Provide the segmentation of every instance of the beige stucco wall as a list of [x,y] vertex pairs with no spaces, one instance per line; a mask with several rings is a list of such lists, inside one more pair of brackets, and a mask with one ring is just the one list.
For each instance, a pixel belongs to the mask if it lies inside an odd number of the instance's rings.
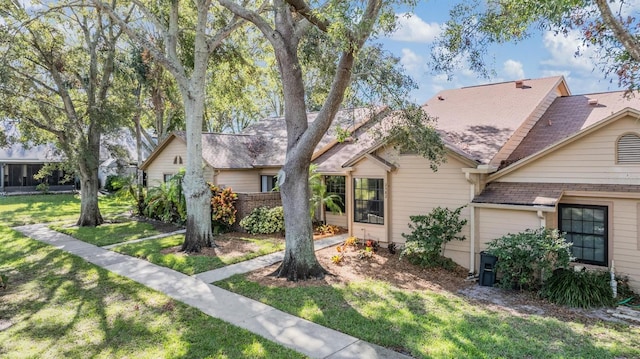
[[640,165],[616,165],[616,141],[622,134],[630,132],[638,134],[640,130],[637,119],[627,117],[616,121],[570,144],[558,149],[519,169],[500,178],[500,182],[514,182],[589,183],[640,184]]
[[[164,174],[176,174],[181,168],[185,168],[186,164],[186,144],[183,142],[174,138],[153,160],[148,166],[146,170],[147,176],[147,183],[149,187],[157,186],[163,182]],[[183,164],[175,164],[173,163],[176,156],[181,156],[183,160]]]

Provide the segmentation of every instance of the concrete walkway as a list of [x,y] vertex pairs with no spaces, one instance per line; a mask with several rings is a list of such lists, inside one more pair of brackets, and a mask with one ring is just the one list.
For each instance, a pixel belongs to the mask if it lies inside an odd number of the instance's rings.
[[[193,277],[148,262],[144,260],[117,253],[77,240],[72,237],[49,229],[45,223],[18,227],[14,229],[32,238],[78,256],[92,263],[163,293],[174,299],[196,308],[211,316],[241,327],[275,342],[314,358],[340,359],[345,358],[410,358],[404,355],[297,317],[283,312],[259,302],[225,290],[207,283],[223,276],[239,273],[240,267],[228,272],[213,271]],[[269,264],[278,258],[273,257],[263,262]],[[248,264],[243,270],[253,270]],[[260,263],[256,258],[253,265]]]

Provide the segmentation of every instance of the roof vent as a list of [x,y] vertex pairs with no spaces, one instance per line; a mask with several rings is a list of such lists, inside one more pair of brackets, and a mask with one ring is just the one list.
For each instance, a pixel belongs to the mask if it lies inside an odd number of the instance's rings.
[[514,82],[516,83],[515,84],[516,88],[523,88],[524,86],[523,80],[518,80]]
[[596,98],[592,99],[589,99],[588,102],[589,105],[594,106],[598,105],[598,99],[594,99]]

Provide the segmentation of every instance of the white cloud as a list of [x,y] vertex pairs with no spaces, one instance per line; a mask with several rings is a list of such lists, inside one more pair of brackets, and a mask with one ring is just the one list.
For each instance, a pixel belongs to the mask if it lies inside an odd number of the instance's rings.
[[394,40],[401,41],[419,43],[431,43],[439,35],[442,30],[440,24],[434,22],[428,23],[422,20],[419,16],[406,13],[401,13],[396,16],[397,28],[395,32],[389,37]]
[[[584,47],[578,31],[572,30],[566,36],[561,34],[556,35],[550,31],[545,32],[543,38],[543,44],[552,57],[541,62],[540,64],[559,68],[574,70],[582,72],[591,72],[595,66],[593,58],[595,54],[593,50]],[[578,50],[582,51],[580,55],[576,56]]]
[[406,48],[401,49],[402,55],[400,59],[400,62],[407,71],[407,72],[413,76],[420,76],[424,73],[425,67],[425,61],[423,57],[417,54],[413,50]]
[[509,59],[503,63],[503,67],[502,71],[505,76],[509,79],[515,80],[520,79],[524,79],[525,75],[522,62]]

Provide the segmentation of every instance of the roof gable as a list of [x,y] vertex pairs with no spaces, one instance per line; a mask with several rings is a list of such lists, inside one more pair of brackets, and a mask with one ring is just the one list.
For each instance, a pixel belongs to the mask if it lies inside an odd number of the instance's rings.
[[[640,119],[640,109],[638,109],[627,107],[597,122],[593,123],[585,128],[578,130],[571,135],[560,140],[508,166],[501,169],[490,176],[489,181],[495,181],[502,177],[514,172],[523,167],[545,156],[550,154],[595,132],[612,123],[625,118],[631,117]],[[583,126],[586,126],[587,121],[583,122]]]
[[618,113],[627,107],[640,109],[640,98],[625,98],[623,90],[617,92],[590,94],[562,97],[556,99],[538,122],[520,144],[500,167],[503,168],[565,139],[601,121],[612,118],[613,114]]

